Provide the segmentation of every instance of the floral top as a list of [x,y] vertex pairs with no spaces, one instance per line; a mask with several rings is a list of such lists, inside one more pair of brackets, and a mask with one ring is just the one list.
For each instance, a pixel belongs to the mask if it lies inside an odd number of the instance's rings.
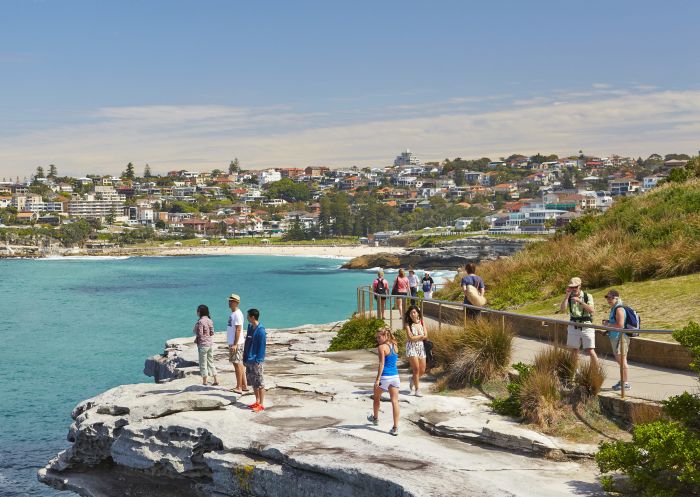
[[198,346],[203,347],[211,347],[213,344],[214,326],[212,321],[209,317],[205,316],[200,318],[197,322],[194,327],[193,332],[196,336],[196,342]]

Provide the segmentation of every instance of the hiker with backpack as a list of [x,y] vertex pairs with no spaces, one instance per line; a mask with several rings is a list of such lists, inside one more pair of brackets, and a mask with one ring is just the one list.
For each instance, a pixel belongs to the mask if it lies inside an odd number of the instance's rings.
[[[609,318],[603,321],[603,325],[624,329],[639,329],[640,323],[640,319],[637,313],[633,309],[628,306],[624,305],[617,290],[610,289],[604,297],[611,308]],[[621,332],[607,331],[606,333],[610,340],[613,352],[617,362],[622,368],[621,375],[623,379],[612,386],[613,390],[618,391],[622,389],[622,382],[624,382],[624,389],[628,390],[632,388],[628,380],[628,374],[627,353],[629,348],[630,336],[638,336],[633,332]]]
[[572,323],[567,328],[567,347],[577,350],[582,347],[585,353],[589,356],[593,365],[598,366],[598,359],[595,350],[595,330],[584,325],[593,322],[593,315],[595,311],[593,297],[589,294],[581,290],[582,280],[578,277],[572,277],[566,289],[565,299],[561,302],[559,312],[564,312],[568,309],[569,315],[569,319]]
[[377,315],[379,319],[384,319],[384,312],[386,297],[381,297],[388,294],[388,289],[389,285],[386,279],[384,279],[384,273],[381,269],[378,272],[378,277],[374,280],[373,285],[373,291],[376,295],[377,309]]

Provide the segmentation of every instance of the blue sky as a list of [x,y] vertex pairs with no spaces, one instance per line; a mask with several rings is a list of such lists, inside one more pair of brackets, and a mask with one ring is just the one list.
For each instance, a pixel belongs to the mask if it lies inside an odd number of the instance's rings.
[[206,169],[224,166],[235,156],[247,167],[323,165],[385,165],[403,148],[412,148],[423,160],[546,152],[569,154],[582,149],[594,154],[696,153],[700,145],[700,34],[697,28],[700,3],[688,1],[648,2],[644,1],[530,2],[516,1],[354,2],[113,1],[1,0],[0,15],[0,175],[27,175],[39,165],[56,164],[62,173],[120,172],[128,161],[162,172],[175,168]]

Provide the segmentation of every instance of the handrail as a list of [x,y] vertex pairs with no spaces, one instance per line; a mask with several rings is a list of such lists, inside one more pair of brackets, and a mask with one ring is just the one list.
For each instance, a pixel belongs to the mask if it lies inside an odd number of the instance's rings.
[[[427,299],[423,297],[398,295],[380,294],[375,293],[370,285],[357,287],[359,291],[368,291],[373,297],[392,298],[399,298],[423,301],[443,305],[458,306],[466,309],[477,310],[482,312],[500,316],[513,317],[534,321],[543,322],[554,324],[573,325],[581,328],[583,323],[566,320],[562,320],[540,316],[536,316],[492,309],[487,307],[481,307],[454,301],[448,301],[436,299]],[[613,326],[601,325],[590,323],[584,323],[586,328],[593,328],[599,330],[619,332],[622,331],[629,333],[633,332],[641,334],[645,333],[650,334],[671,334],[675,330],[641,329],[621,329]]]
[[[377,294],[370,285],[357,287],[358,313],[364,314],[366,306],[365,296],[369,293],[369,313],[372,314],[372,303],[376,298],[389,299],[390,323],[393,319],[393,300],[397,298],[415,301],[420,301],[421,313],[425,302],[438,305],[438,329],[441,330],[442,324],[442,306],[461,307],[463,311],[468,309],[494,315],[501,316],[501,323],[505,328],[505,318],[509,317],[558,325],[575,326],[581,328],[592,328],[596,330],[630,333],[649,334],[672,334],[672,330],[652,330],[639,329],[629,330],[606,325],[597,325],[592,323],[584,323],[516,313],[491,309],[458,302],[435,299],[427,299],[423,297],[408,295]],[[616,356],[620,356],[619,362],[620,368],[620,392],[621,398],[625,398],[624,368],[626,353],[623,346],[623,339],[617,341],[618,350],[614,351]],[[463,312],[465,323],[467,319],[467,313]]]

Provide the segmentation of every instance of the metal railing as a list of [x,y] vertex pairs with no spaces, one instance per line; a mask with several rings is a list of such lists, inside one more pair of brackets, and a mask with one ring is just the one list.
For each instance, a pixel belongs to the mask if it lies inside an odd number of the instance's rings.
[[[646,334],[671,334],[674,330],[644,329],[627,330],[607,325],[576,322],[545,317],[528,315],[476,306],[453,301],[434,299],[427,299],[423,297],[408,295],[376,294],[371,285],[357,287],[357,313],[365,317],[368,312],[371,318],[373,311],[373,302],[379,307],[379,298],[384,300],[383,306],[388,304],[389,312],[389,321],[393,323],[393,310],[394,304],[398,299],[415,301],[420,303],[421,314],[424,315],[424,304],[428,303],[437,306],[438,331],[442,330],[443,316],[443,308],[461,310],[465,326],[468,319],[467,310],[477,311],[482,314],[500,317],[501,325],[504,330],[506,318],[514,318],[536,322],[546,327],[547,325],[584,327],[605,332],[638,333],[640,337]],[[626,352],[623,346],[623,337],[619,337],[617,354],[620,358],[620,396],[625,399],[625,381],[623,381]],[[554,346],[560,345],[555,341]],[[403,324],[403,316],[401,318]]]

